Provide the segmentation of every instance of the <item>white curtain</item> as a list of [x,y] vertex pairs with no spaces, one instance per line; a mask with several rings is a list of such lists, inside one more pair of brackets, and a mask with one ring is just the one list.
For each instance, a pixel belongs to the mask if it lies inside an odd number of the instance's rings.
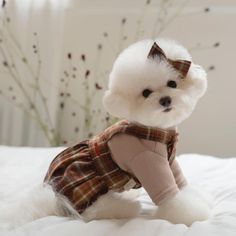
[[35,1],[29,0],[13,0],[11,1],[6,1],[6,5],[1,10],[1,23],[0,36],[2,41],[0,57],[2,62],[0,78],[1,94],[0,105],[1,103],[0,116],[0,138],[2,144],[17,145],[40,145],[56,144],[53,138],[53,133],[56,126],[58,101],[57,102],[58,92],[55,88],[59,85],[60,67],[63,52],[64,28],[64,16],[68,1],[46,0]]

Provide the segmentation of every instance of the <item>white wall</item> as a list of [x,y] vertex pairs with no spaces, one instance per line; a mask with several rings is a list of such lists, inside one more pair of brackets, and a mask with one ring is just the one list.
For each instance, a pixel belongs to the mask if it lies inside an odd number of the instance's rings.
[[[235,107],[236,91],[236,82],[233,71],[235,66],[236,38],[236,29],[234,25],[236,18],[236,2],[232,0],[198,0],[180,1],[165,1],[165,3],[172,2],[168,10],[169,20],[177,11],[179,16],[170,21],[164,29],[160,32],[158,36],[173,38],[180,42],[191,50],[194,61],[204,66],[208,71],[209,85],[208,92],[198,105],[193,115],[180,126],[180,134],[179,153],[188,152],[203,153],[220,156],[236,156],[236,112]],[[70,51],[73,57],[72,65],[83,69],[77,73],[79,77],[83,75],[85,66],[92,69],[91,79],[105,87],[107,76],[114,60],[120,50],[136,40],[144,38],[151,37],[160,30],[160,23],[154,26],[161,7],[161,1],[152,1],[147,7],[144,0],[117,1],[113,0],[87,1],[71,0],[60,14],[61,20],[50,22],[51,26],[43,27],[40,20],[51,15],[56,19],[58,12],[53,14],[41,9],[41,14],[31,15],[31,19],[39,19],[32,22],[33,26],[29,27],[30,30],[39,29],[40,34],[44,34],[40,42],[43,61],[47,66],[48,60],[56,60],[52,55],[57,55],[57,65],[52,69],[56,72],[51,74],[49,69],[51,80],[59,80],[65,69],[70,67],[66,54]],[[84,116],[78,108],[78,104],[71,99],[63,110],[58,112],[60,119],[58,128],[69,143],[78,140],[78,134],[73,131],[78,127],[83,130],[84,124],[81,120]],[[76,99],[83,102],[84,94],[84,87],[76,80],[72,80],[68,88]],[[93,128],[97,133],[103,126],[100,113],[94,115]],[[96,91],[94,106],[101,106],[102,91]],[[58,36],[60,46],[55,47],[56,33],[58,28],[64,28]],[[87,57],[87,64],[83,65],[79,57],[85,52]],[[33,143],[27,142],[31,145],[44,145],[41,138]],[[102,44],[102,52],[97,51],[97,44]],[[121,18],[126,18],[125,25],[121,25]],[[81,116],[70,116],[74,111]],[[221,43],[219,47],[212,47],[217,42]],[[186,3],[185,7],[181,9],[181,3]],[[122,36],[127,36],[127,40],[121,40]],[[104,32],[108,32],[108,37],[104,37]],[[0,74],[0,84],[4,83]],[[8,142],[8,144],[19,144],[16,142]],[[210,66],[214,66],[214,70],[209,70]],[[55,33],[53,37],[51,28]],[[54,99],[59,98],[55,94]],[[138,26],[137,20],[141,22]]]

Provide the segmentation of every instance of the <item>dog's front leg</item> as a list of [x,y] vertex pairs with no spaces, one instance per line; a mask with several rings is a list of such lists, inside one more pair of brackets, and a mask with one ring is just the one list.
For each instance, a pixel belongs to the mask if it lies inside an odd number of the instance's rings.
[[198,194],[194,194],[193,189],[188,185],[187,185],[178,193],[173,197],[164,201],[158,208],[155,215],[157,218],[164,219],[176,224],[182,223],[188,226],[190,226],[193,222],[198,221],[202,221],[207,220],[210,216],[210,208],[208,204],[200,198]]

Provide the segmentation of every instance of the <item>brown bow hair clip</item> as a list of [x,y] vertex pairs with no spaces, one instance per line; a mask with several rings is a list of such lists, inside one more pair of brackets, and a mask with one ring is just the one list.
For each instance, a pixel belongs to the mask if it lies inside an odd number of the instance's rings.
[[190,61],[184,60],[174,60],[167,58],[163,50],[158,46],[156,42],[155,41],[151,48],[147,57],[147,58],[152,59],[156,58],[154,57],[158,57],[162,60],[167,60],[170,65],[179,72],[182,76],[182,78],[185,78],[189,70],[191,63]]

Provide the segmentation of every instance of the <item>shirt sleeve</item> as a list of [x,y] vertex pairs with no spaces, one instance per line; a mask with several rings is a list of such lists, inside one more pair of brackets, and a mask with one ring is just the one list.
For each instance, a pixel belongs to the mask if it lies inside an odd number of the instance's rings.
[[114,136],[113,136],[111,140],[109,140],[108,145],[111,151],[111,154],[114,161],[118,164],[120,168],[126,171],[130,171],[129,165],[133,157],[146,150],[147,148],[143,145],[139,139],[133,136],[125,134],[118,134]]
[[164,157],[154,152],[147,149],[138,138],[131,136],[127,135],[119,134],[120,136],[116,137],[112,142],[108,143],[112,153],[112,155],[117,164],[123,169],[132,173],[137,178],[148,193],[153,202],[158,205],[162,203],[166,199],[177,194],[179,190],[177,185],[173,174],[170,168],[168,160]]
[[176,195],[179,191],[179,190],[172,172],[170,168],[168,160],[163,158],[159,156],[155,153],[150,151],[144,151],[133,158],[132,162],[130,164],[130,168],[137,178],[138,178],[142,185],[148,193],[152,200],[156,205],[160,205],[164,200]]
[[171,167],[170,165],[173,174],[175,178],[175,180],[177,184],[179,189],[181,189],[185,186],[187,185],[187,181],[179,165],[177,160],[175,158],[174,160],[171,165]]

